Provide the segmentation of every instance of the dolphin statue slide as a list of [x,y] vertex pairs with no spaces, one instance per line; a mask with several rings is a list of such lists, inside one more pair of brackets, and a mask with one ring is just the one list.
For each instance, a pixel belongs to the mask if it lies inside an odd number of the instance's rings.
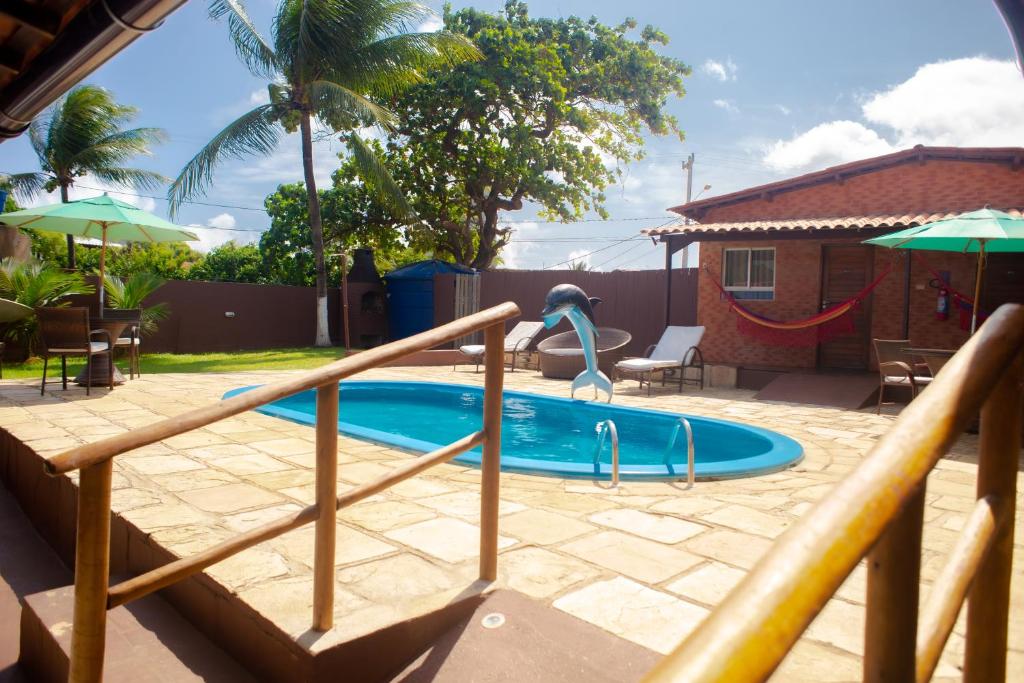
[[613,387],[611,381],[598,367],[596,344],[597,331],[594,321],[593,307],[602,300],[595,298],[589,298],[579,287],[569,284],[556,285],[545,297],[545,306],[541,313],[545,327],[549,329],[555,326],[563,317],[569,320],[580,339],[586,367],[572,382],[571,398],[579,388],[593,386],[596,400],[602,390],[607,396],[607,402],[612,401]]

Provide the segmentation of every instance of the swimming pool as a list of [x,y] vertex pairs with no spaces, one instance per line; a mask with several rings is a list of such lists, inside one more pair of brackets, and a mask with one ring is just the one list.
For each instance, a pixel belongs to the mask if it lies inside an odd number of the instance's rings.
[[[606,442],[596,464],[597,425],[610,418],[616,424],[620,446],[620,476],[624,479],[677,479],[686,477],[686,442],[681,433],[666,460],[667,445],[679,419],[679,414],[510,391],[504,391],[502,427],[502,470],[563,477],[611,477],[611,444]],[[339,431],[350,436],[421,452],[434,450],[482,428],[483,388],[460,385],[417,382],[369,381],[345,381],[340,384]],[[797,441],[775,432],[730,421],[686,415],[693,428],[697,478],[724,478],[761,474],[781,470],[803,459],[803,449]],[[256,411],[309,425],[315,424],[315,391],[306,391],[264,406]],[[461,464],[480,465],[480,448],[456,457]],[[226,398],[255,387],[246,387],[226,392]]]

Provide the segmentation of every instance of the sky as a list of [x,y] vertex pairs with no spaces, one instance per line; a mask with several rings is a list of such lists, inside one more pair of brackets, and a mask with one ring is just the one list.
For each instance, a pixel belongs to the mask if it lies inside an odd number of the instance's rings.
[[[673,220],[667,208],[685,201],[685,158],[694,153],[693,196],[708,197],[919,144],[932,145],[1024,146],[1024,81],[1016,67],[1007,31],[991,0],[863,0],[856,2],[798,0],[709,2],[645,0],[628,5],[608,0],[533,0],[530,11],[536,16],[593,16],[612,26],[629,16],[665,31],[671,42],[660,51],[692,66],[684,97],[666,103],[685,132],[685,142],[673,137],[648,137],[645,159],[628,166],[623,180],[606,190],[609,221],[592,216],[575,224],[539,223],[532,207],[503,215],[515,232],[502,256],[506,268],[553,268],[577,259],[598,270],[657,268],[664,264],[664,250],[639,235],[640,230]],[[139,108],[135,125],[163,127],[169,139],[135,164],[172,177],[214,135],[231,120],[266,99],[266,84],[251,76],[235,56],[224,24],[209,20],[203,0],[193,0],[171,16],[159,30],[142,37],[86,80],[111,90],[119,101]],[[262,202],[279,184],[302,180],[298,136],[287,136],[272,156],[232,160],[219,166],[208,195],[181,209],[179,223],[202,226],[200,251],[232,239],[240,243],[254,241],[269,225]],[[34,171],[38,165],[25,136],[0,144],[0,172]],[[327,186],[343,146],[327,135],[315,147],[315,169],[319,185]],[[251,0],[246,4],[258,27],[267,32],[276,1]],[[159,191],[150,196],[115,195],[164,216],[168,205]],[[72,197],[92,196],[107,188],[93,178],[81,178]],[[503,0],[451,3],[499,12]],[[432,31],[440,22],[432,20],[421,28]],[[442,2],[426,2],[440,13]],[[39,204],[60,200],[40,197]]]

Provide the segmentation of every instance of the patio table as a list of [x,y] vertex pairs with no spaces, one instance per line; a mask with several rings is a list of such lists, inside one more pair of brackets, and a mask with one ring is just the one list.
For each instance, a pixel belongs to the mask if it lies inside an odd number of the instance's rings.
[[935,376],[938,372],[945,364],[958,350],[911,347],[906,347],[901,349],[903,352],[923,358],[933,376]]
[[[73,380],[81,386],[85,386],[87,382],[92,386],[108,386],[108,359],[106,355],[94,357],[91,364],[91,375],[87,378],[85,367]],[[115,343],[127,327],[135,323],[129,320],[97,318],[90,317],[90,329],[103,329],[109,331],[111,338],[111,343]],[[115,364],[113,370],[113,380],[115,385],[123,384],[126,380]]]

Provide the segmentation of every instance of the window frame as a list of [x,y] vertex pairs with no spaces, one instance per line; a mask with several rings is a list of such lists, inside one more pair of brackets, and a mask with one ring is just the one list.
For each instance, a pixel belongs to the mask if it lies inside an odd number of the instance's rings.
[[[724,248],[722,254],[722,273],[723,289],[731,293],[760,292],[767,292],[771,294],[769,298],[760,300],[773,300],[776,283],[776,270],[777,260],[776,247],[744,247]],[[772,255],[772,284],[768,286],[751,286],[752,251],[770,251]],[[729,286],[724,284],[730,279],[726,271],[729,252],[747,252],[747,259],[746,286]]]

